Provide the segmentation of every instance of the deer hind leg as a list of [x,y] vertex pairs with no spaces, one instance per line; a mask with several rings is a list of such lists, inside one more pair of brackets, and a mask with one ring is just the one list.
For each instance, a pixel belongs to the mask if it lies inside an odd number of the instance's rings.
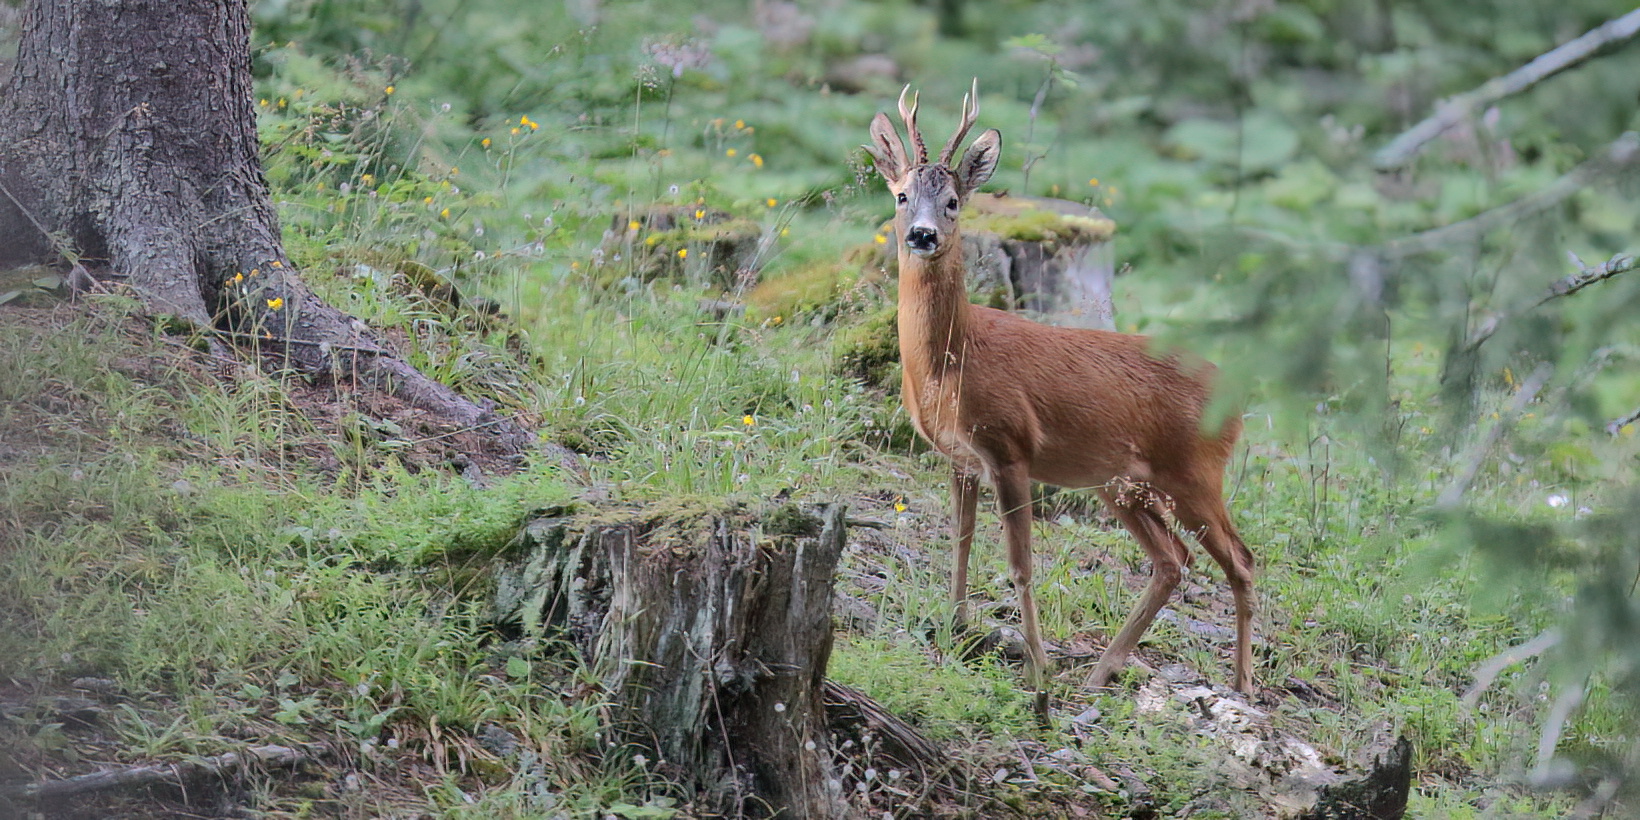
[[1003,522],[1011,579],[1020,603],[1022,626],[1026,644],[1026,663],[1027,681],[1036,694],[1036,711],[1044,720],[1047,715],[1047,658],[1042,642],[1032,584],[1033,565],[1031,543],[1032,507],[1027,466],[1017,463],[992,470]]
[[1184,544],[1170,529],[1160,506],[1149,499],[1118,498],[1106,489],[1099,492],[1107,506],[1139,542],[1151,560],[1153,573],[1144,595],[1114,639],[1110,643],[1087,681],[1087,688],[1104,688],[1122,667],[1142,636],[1179,583],[1191,558]]
[[955,548],[951,587],[951,599],[954,605],[956,625],[960,628],[966,623],[968,597],[968,575],[971,545],[975,527],[976,509],[979,490],[978,474],[960,467],[954,467],[952,483],[953,533]]
[[1184,493],[1177,497],[1177,517],[1185,528],[1196,534],[1205,549],[1224,571],[1234,597],[1236,619],[1235,688],[1246,694],[1253,694],[1251,636],[1254,607],[1254,580],[1255,562],[1252,554],[1237,532],[1217,488],[1212,488],[1212,492]]

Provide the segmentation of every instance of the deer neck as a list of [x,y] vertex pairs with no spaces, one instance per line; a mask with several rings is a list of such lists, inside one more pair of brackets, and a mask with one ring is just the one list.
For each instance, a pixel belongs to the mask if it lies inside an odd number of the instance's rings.
[[902,362],[907,380],[919,384],[939,382],[960,372],[966,347],[969,316],[965,269],[962,261],[960,236],[952,236],[950,250],[936,257],[920,257],[902,249],[899,254],[899,293],[898,328]]

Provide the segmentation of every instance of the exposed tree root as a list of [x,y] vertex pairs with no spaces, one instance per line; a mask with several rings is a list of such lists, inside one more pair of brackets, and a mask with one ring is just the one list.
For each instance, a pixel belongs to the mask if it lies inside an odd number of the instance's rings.
[[287,768],[315,759],[315,755],[305,750],[279,745],[268,744],[246,748],[242,751],[183,761],[125,766],[59,780],[31,784],[15,791],[14,797],[38,801],[60,800],[92,793],[118,789],[130,790],[158,786],[181,787],[209,778],[226,779],[252,766],[266,768],[276,767]]

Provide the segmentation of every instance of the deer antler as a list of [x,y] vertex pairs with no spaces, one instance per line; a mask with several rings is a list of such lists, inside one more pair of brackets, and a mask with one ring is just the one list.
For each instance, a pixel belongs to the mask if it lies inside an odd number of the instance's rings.
[[962,107],[962,120],[955,134],[943,150],[939,158],[939,164],[948,166],[954,154],[961,144],[969,131],[977,120],[978,107],[977,76],[973,81],[971,93],[964,96]]
[[908,83],[902,90],[898,104],[900,114],[906,125],[909,136],[915,148],[915,156],[912,161],[918,165],[926,164],[928,160],[928,154],[927,149],[916,123],[916,117],[918,105],[918,94],[912,94],[910,106],[906,105],[906,94],[911,89]]

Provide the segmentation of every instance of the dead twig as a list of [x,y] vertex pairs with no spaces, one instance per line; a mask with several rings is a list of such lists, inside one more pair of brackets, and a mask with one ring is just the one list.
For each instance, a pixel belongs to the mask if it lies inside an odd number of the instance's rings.
[[37,801],[60,799],[115,789],[135,789],[157,786],[177,787],[207,778],[227,778],[250,766],[290,768],[315,758],[305,750],[280,745],[268,744],[205,758],[197,758],[169,763],[158,763],[119,767],[64,779],[28,785],[19,790],[16,796]]
[[1402,167],[1429,142],[1455,125],[1502,98],[1526,91],[1546,79],[1588,60],[1608,45],[1627,41],[1640,32],[1640,8],[1604,24],[1539,56],[1524,66],[1501,77],[1493,78],[1478,88],[1438,103],[1436,112],[1395,138],[1374,156],[1374,165],[1382,171]]

